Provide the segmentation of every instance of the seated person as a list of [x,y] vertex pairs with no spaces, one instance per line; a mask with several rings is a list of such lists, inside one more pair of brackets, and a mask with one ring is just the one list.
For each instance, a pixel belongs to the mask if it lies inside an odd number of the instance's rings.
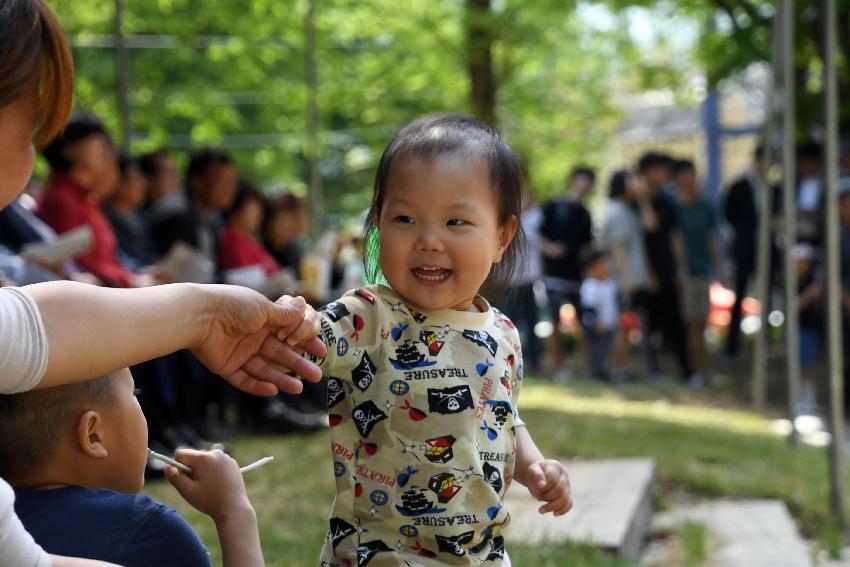
[[[147,424],[134,395],[134,381],[126,368],[100,379],[0,397],[0,475],[15,488],[15,509],[25,527],[48,553],[84,557],[113,562],[127,567],[147,565],[168,566],[210,565],[208,553],[190,525],[173,509],[137,493],[143,488],[146,457]],[[194,470],[191,478],[169,466],[165,475],[190,504],[213,518],[219,534],[226,567],[263,565],[256,518],[235,461],[220,451],[204,452],[182,450],[176,458]]]
[[146,198],[147,182],[140,169],[139,161],[126,152],[120,151],[118,157],[119,181],[113,193],[108,197],[104,207],[104,212],[115,233],[118,249],[122,262],[133,270],[138,270],[150,263],[152,256],[145,227],[139,211]]
[[281,267],[292,269],[300,280],[301,260],[305,251],[305,246],[303,238],[309,230],[309,219],[305,202],[289,191],[269,202],[267,212],[263,226],[263,236],[265,246]]
[[251,266],[261,266],[267,276],[272,276],[280,270],[279,264],[254,236],[261,226],[264,215],[264,206],[262,196],[253,184],[245,180],[240,180],[238,190],[232,204],[224,213],[226,225],[218,235],[218,256],[220,269],[224,271]]
[[18,285],[24,285],[60,279],[71,279],[87,283],[98,284],[99,280],[92,274],[83,271],[72,261],[59,262],[49,265],[34,258],[25,258],[19,255],[28,244],[46,243],[53,242],[57,237],[56,233],[35,215],[25,203],[33,199],[25,194],[0,211],[0,270]]
[[89,226],[93,234],[93,247],[76,258],[77,264],[103,281],[106,285],[114,287],[140,287],[154,283],[150,276],[136,275],[120,262],[116,254],[116,236],[102,209],[101,201],[113,193],[118,182],[118,170],[115,152],[110,136],[100,119],[90,114],[78,113],[71,118],[62,134],[49,143],[43,150],[43,154],[50,167],[50,176],[42,194],[38,209],[38,216],[58,233],[62,234],[83,225]]

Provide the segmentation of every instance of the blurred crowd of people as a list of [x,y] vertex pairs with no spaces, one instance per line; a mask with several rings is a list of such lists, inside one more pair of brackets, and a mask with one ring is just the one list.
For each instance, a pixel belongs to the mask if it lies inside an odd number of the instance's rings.
[[[678,379],[695,389],[708,385],[712,373],[706,362],[706,328],[712,306],[712,287],[726,286],[734,295],[722,344],[726,365],[734,366],[741,350],[742,305],[755,279],[760,211],[765,200],[761,182],[764,171],[763,147],[754,152],[750,167],[713,198],[703,194],[694,162],[657,152],[646,152],[631,169],[616,171],[607,182],[607,201],[596,223],[587,203],[598,182],[593,169],[577,168],[570,173],[565,193],[540,205],[527,200],[522,222],[531,243],[526,265],[510,294],[505,295],[506,308],[522,332],[527,369],[563,381],[569,377],[563,351],[565,329],[580,339],[577,349],[594,378],[615,383],[636,379],[667,381],[658,357],[665,350],[674,356]],[[814,372],[824,340],[824,187],[821,147],[811,142],[798,147],[798,175],[795,198],[799,239],[789,244],[799,277],[800,347],[804,378],[800,412],[817,412]],[[840,187],[842,281],[844,312],[850,314],[850,150],[843,151]],[[770,274],[771,289],[782,290],[781,251],[786,245],[782,225],[781,191],[777,185],[772,190]],[[781,303],[764,308],[782,309]]]
[[[249,270],[258,289],[272,295],[303,293],[316,305],[324,302],[314,286],[304,290],[300,272],[310,249],[307,238],[310,220],[306,202],[288,191],[267,199],[250,180],[242,178],[229,154],[206,147],[189,155],[185,175],[179,174],[174,157],[165,150],[134,157],[118,150],[100,119],[89,113],[74,114],[63,133],[42,150],[50,172],[42,186],[33,185],[18,200],[0,212],[0,277],[3,285],[20,285],[60,279],[72,279],[109,287],[139,287],[184,280],[168,260],[178,246],[186,246],[209,271],[207,281],[227,281]],[[304,396],[282,395],[269,399],[244,395],[220,380],[209,379],[208,372],[187,350],[142,364],[132,369],[150,429],[150,448],[170,454],[179,446],[205,447],[210,439],[220,439],[236,428],[280,432],[313,430],[327,426],[325,384],[306,384]],[[48,259],[32,250],[53,243],[83,226],[89,234],[84,248],[69,258]],[[344,266],[337,258],[340,246],[330,246],[327,294],[345,279]],[[276,288],[263,285],[270,281],[278,282]]]
[[[522,333],[526,371],[564,382],[569,376],[564,349],[564,329],[579,339],[577,350],[594,378],[613,383],[642,379],[655,382],[669,379],[658,357],[666,351],[673,355],[677,377],[691,388],[702,388],[710,381],[705,336],[711,305],[711,286],[722,283],[734,293],[723,348],[727,361],[734,362],[740,351],[743,302],[755,277],[764,152],[756,150],[751,167],[713,199],[703,194],[694,162],[655,152],[644,153],[632,169],[615,171],[607,181],[607,201],[595,221],[587,205],[598,183],[594,169],[574,168],[563,194],[539,205],[527,191],[522,221],[529,243],[524,266],[502,303]],[[67,278],[110,287],[138,287],[183,280],[169,260],[177,247],[184,246],[209,268],[206,280],[249,285],[271,296],[297,292],[318,306],[332,294],[362,284],[361,244],[355,236],[349,243],[330,235],[315,246],[327,260],[324,287],[306,284],[316,277],[309,240],[310,216],[305,200],[286,191],[269,198],[239,172],[229,154],[209,147],[191,153],[182,176],[171,153],[161,150],[134,157],[116,149],[104,124],[91,113],[74,114],[64,133],[42,150],[50,172],[42,186],[35,186],[0,213],[0,279],[8,286]],[[326,427],[324,384],[308,385],[306,395],[260,399],[241,395],[218,380],[210,380],[205,369],[185,351],[133,368],[150,427],[151,447],[167,453],[180,445],[200,446],[234,427],[279,431],[302,431]],[[804,378],[800,411],[817,412],[814,370],[824,341],[823,196],[822,160],[819,146],[807,143],[799,148],[796,204],[799,224],[799,241],[791,244],[799,278],[800,347]],[[841,178],[842,281],[844,313],[850,313],[850,177]],[[34,245],[49,244],[82,226],[91,232],[85,249],[68,258],[49,260],[30,252]],[[771,282],[781,290],[781,194],[773,187]],[[850,152],[844,152],[844,172],[850,171]]]

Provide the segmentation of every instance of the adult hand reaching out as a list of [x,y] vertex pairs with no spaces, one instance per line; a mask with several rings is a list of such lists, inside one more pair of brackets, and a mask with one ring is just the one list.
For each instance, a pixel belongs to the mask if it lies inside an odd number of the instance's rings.
[[[201,362],[239,389],[256,395],[271,396],[279,390],[289,393],[300,393],[303,386],[297,375],[314,383],[321,379],[321,370],[301,356],[299,349],[320,357],[326,354],[326,347],[317,337],[320,331],[318,314],[300,297],[283,296],[275,304],[250,289],[236,286],[206,286],[215,290],[208,329],[197,346],[191,350]],[[290,370],[291,374],[282,371],[279,367]]]
[[63,281],[37,284],[24,288],[35,301],[44,326],[48,355],[47,368],[37,387],[46,387],[89,379],[182,349],[191,349],[203,364],[241,390],[257,395],[272,396],[279,390],[298,394],[303,387],[296,375],[315,382],[322,378],[319,368],[301,356],[303,350],[321,358],[327,351],[319,338],[319,317],[302,299],[285,296],[275,304],[249,288],[227,285],[173,284],[135,289],[113,289]]

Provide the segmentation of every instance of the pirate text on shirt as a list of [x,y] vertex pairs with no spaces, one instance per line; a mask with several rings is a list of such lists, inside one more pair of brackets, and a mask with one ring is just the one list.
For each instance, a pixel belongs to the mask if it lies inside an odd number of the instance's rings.
[[481,419],[486,408],[486,404],[492,392],[493,380],[490,376],[485,376],[479,395],[478,404],[476,408],[476,413],[475,415],[476,419]]
[[479,451],[479,458],[483,461],[506,462],[509,456],[509,454],[501,452],[491,452]]
[[395,485],[396,480],[387,474],[377,471],[371,470],[362,465],[357,465],[356,470],[358,479],[367,479],[378,483],[385,486],[391,487]]
[[439,369],[429,369],[408,371],[404,372],[404,379],[408,381],[419,380],[445,378],[469,378],[465,368],[441,368]]
[[419,517],[414,519],[413,523],[419,526],[442,527],[458,525],[467,525],[476,524],[480,523],[476,514],[459,514],[461,515],[438,517]]

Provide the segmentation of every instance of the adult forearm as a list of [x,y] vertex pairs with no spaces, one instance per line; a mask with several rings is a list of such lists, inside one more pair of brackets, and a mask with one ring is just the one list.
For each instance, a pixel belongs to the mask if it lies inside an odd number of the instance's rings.
[[249,506],[242,509],[232,511],[226,518],[215,521],[222,551],[223,561],[223,567],[261,567],[265,565],[262,552],[256,516],[254,510]]
[[38,387],[45,387],[97,377],[120,368],[196,345],[208,328],[211,313],[203,286],[188,284],[174,284],[142,289],[113,289],[63,281],[31,285],[25,288],[36,302],[45,326],[49,352],[47,371]]
[[513,478],[525,486],[528,486],[527,482],[526,473],[531,465],[544,459],[542,454],[525,426],[519,426],[515,428],[516,446],[515,473]]

